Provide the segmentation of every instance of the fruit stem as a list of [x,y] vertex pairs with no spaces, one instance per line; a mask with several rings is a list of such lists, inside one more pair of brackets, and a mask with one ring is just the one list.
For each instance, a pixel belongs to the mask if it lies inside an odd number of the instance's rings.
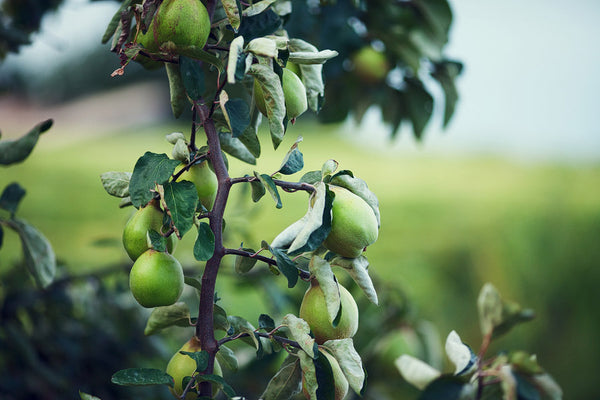
[[[214,235],[215,243],[213,256],[207,261],[202,278],[202,287],[200,293],[199,311],[196,326],[196,336],[200,342],[201,348],[209,353],[208,368],[203,372],[210,375],[213,371],[215,356],[220,347],[214,335],[213,311],[215,287],[218,271],[225,252],[222,233],[224,212],[231,186],[230,178],[224,161],[216,128],[207,106],[203,104],[195,103],[194,106],[206,133],[209,150],[208,157],[212,164],[218,181],[218,187],[214,205],[208,215],[210,227]],[[200,387],[200,395],[210,397],[211,393],[211,382],[201,382]]]

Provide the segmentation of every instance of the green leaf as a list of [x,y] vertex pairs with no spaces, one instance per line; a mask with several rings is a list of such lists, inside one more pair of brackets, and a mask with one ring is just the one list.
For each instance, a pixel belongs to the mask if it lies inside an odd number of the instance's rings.
[[298,144],[303,140],[300,136],[292,146],[286,155],[280,167],[279,172],[285,175],[290,175],[295,173],[301,170],[304,166],[303,155],[298,148]]
[[544,395],[544,400],[563,400],[563,393],[561,388],[549,374],[545,373],[539,375],[535,375],[531,377],[534,383]]
[[165,154],[158,154],[147,152],[137,160],[129,185],[129,189],[132,203],[137,208],[146,205],[154,196],[151,190],[155,189],[156,185],[162,185],[170,179],[176,166],[180,164],[180,161],[171,159]]
[[247,103],[243,100],[239,98],[234,98],[225,102],[224,107],[225,111],[224,113],[230,128],[233,137],[237,138],[244,134],[244,133],[250,124],[250,109]]
[[209,225],[205,222],[201,222],[198,228],[198,235],[196,241],[194,245],[194,256],[197,261],[207,261],[213,256],[215,244],[215,238],[213,233]]
[[446,353],[449,359],[455,367],[454,375],[461,375],[469,372],[475,365],[477,361],[477,357],[470,347],[463,342],[457,332],[453,330],[451,331],[446,340],[445,347]]
[[330,59],[335,57],[339,54],[337,51],[329,50],[324,50],[315,52],[311,51],[301,51],[291,52],[288,59],[288,62],[292,62],[301,65],[320,64],[324,63]]
[[463,66],[461,63],[453,61],[446,61],[434,64],[434,70],[431,74],[440,84],[444,93],[445,99],[445,105],[443,121],[443,127],[446,127],[454,114],[457,101],[458,101],[458,92],[455,85],[456,77],[461,73]]
[[315,374],[318,386],[316,391],[317,399],[335,399],[335,384],[332,367],[329,361],[323,353],[319,350],[317,358],[313,360],[315,367]]
[[174,383],[173,378],[163,371],[158,369],[142,368],[131,368],[118,371],[111,377],[111,382],[118,385],[125,386],[135,386],[158,385],[168,385],[172,387]]
[[185,109],[189,104],[186,94],[186,90],[180,69],[180,65],[168,62],[165,62],[165,68],[169,82],[170,100],[172,112],[175,118],[179,118]]
[[331,209],[333,202],[334,194],[327,189],[325,184],[320,182],[315,185],[315,192],[312,193],[308,201],[308,211],[302,218],[291,225],[279,234],[272,242],[272,246],[278,248],[288,248],[288,254],[293,255],[315,250],[321,245],[331,230]]
[[260,112],[254,107],[250,114],[250,122],[249,124],[241,136],[239,136],[239,140],[243,143],[251,154],[257,158],[261,156],[261,148],[260,143],[257,136],[259,124],[261,119]]
[[300,365],[302,372],[302,385],[308,394],[309,400],[318,400],[317,393],[318,384],[317,380],[316,371],[314,360],[310,355],[303,351],[299,351],[298,353],[300,361]]
[[255,38],[269,35],[280,29],[282,21],[281,21],[280,17],[270,8],[256,15],[245,17],[242,19],[238,33],[239,35],[244,37],[245,41],[249,42]]
[[492,338],[496,338],[504,334],[518,324],[533,319],[535,315],[533,311],[528,309],[522,309],[520,305],[516,303],[503,300],[495,287],[491,283],[486,283],[483,287],[479,295],[477,302],[481,329],[483,336],[492,333]]
[[339,164],[336,160],[330,159],[323,164],[323,165],[321,169],[321,176],[324,177],[331,174],[337,170]]
[[[235,269],[236,273],[240,274],[244,274],[249,272],[256,264],[258,260],[253,257],[242,256],[238,255],[235,261]],[[245,252],[253,253],[256,252],[252,249],[248,248],[242,248]]]
[[184,88],[190,98],[194,101],[199,101],[205,90],[205,77],[201,65],[196,61],[184,56],[179,56],[180,64],[180,71]]
[[13,218],[19,205],[23,197],[25,196],[26,192],[22,186],[15,182],[10,184],[6,186],[2,193],[0,197],[0,208],[8,211]]
[[234,353],[229,347],[222,345],[219,349],[218,353],[216,355],[217,360],[219,361],[220,365],[226,367],[236,373],[238,369],[238,362],[237,358]]
[[196,378],[197,382],[207,381],[212,383],[218,385],[223,392],[228,398],[232,398],[236,396],[234,389],[228,384],[226,382],[221,376],[210,374],[205,375],[197,375]]
[[149,229],[147,233],[150,240],[151,246],[154,249],[160,252],[165,252],[167,248],[167,239],[159,233],[153,229]]
[[198,290],[199,291],[201,291],[202,286],[201,282],[198,278],[186,276],[184,278],[184,282],[185,284],[194,288]]
[[405,79],[407,96],[406,97],[406,104],[409,117],[413,126],[414,135],[417,139],[421,139],[425,128],[433,112],[433,98],[427,91],[420,80],[412,78],[410,79]]
[[175,143],[171,153],[173,159],[178,160],[186,164],[190,161],[190,152],[187,144],[184,139],[178,139]]
[[477,302],[481,332],[484,336],[492,333],[493,329],[502,322],[502,300],[498,291],[492,284],[486,282],[479,294]]
[[421,360],[407,354],[403,354],[395,361],[395,365],[404,379],[409,383],[421,390],[422,390],[440,376],[440,372]]
[[264,185],[266,189],[270,194],[273,199],[276,203],[276,208],[282,208],[281,199],[276,186],[273,180],[270,175],[264,174],[260,174],[255,171],[254,174],[257,179]]
[[254,345],[258,350],[261,346],[261,344],[257,338],[254,333],[255,329],[250,322],[243,318],[238,316],[227,316],[230,326],[228,333],[229,336],[237,335],[243,333],[248,334],[248,337],[243,337],[241,340],[251,345]]
[[246,56],[243,50],[244,44],[244,38],[241,36],[237,36],[230,44],[229,55],[228,59],[227,72],[227,79],[229,84],[233,84],[237,82],[242,81],[245,74],[246,61]]
[[253,155],[239,138],[234,138],[231,133],[227,132],[219,132],[219,139],[222,149],[229,154],[234,157],[240,160],[249,164],[256,165],[256,157]]
[[209,355],[207,351],[203,350],[202,351],[192,352],[183,351],[179,351],[179,353],[183,354],[188,356],[194,360],[196,364],[196,372],[202,372],[206,369],[208,365]]
[[240,9],[238,8],[238,4],[237,0],[222,0],[222,4],[231,26],[235,32],[237,32],[241,22],[240,15]]
[[257,56],[265,57],[274,59],[277,58],[278,53],[277,46],[277,42],[270,38],[263,37],[257,38],[249,42],[245,50]]
[[430,383],[420,395],[419,400],[438,400],[442,399],[447,400],[459,400],[466,384],[461,380],[452,376],[441,376]]
[[[2,247],[3,243],[4,231],[1,224],[0,225],[0,250]],[[0,224],[2,222],[1,218],[0,220]]]
[[199,47],[195,46],[179,46],[175,45],[174,48],[177,53],[183,56],[193,59],[202,61],[210,64],[216,67],[220,72],[224,70],[224,65],[223,61],[214,55],[206,51]]
[[269,122],[270,133],[274,148],[276,149],[283,139],[285,132],[284,120],[286,116],[285,102],[284,95],[280,78],[272,69],[260,64],[254,64],[248,69],[248,74],[252,75],[257,80],[263,96]]
[[341,302],[338,284],[329,264],[327,261],[314,254],[310,261],[309,268],[310,274],[315,277],[323,293],[325,300],[329,322],[335,327],[337,324],[336,318],[341,311]]
[[191,324],[191,315],[188,306],[183,302],[178,302],[169,306],[167,306],[154,308],[151,313],[144,330],[144,335],[149,336],[165,328],[172,326],[189,327]]
[[103,186],[105,190],[109,195],[114,196],[120,198],[124,198],[130,196],[129,190],[129,186],[132,174],[131,172],[118,172],[113,171],[109,172],[106,172],[100,175],[101,181]]
[[[323,66],[320,64],[309,64],[299,63],[299,65],[301,72],[302,81],[306,89],[307,98],[310,109],[316,112],[320,111],[320,106],[324,97],[325,87],[323,80],[322,71]],[[294,38],[289,41],[290,58],[293,53],[299,54],[314,53],[313,57],[320,58],[318,49],[311,44],[303,40]],[[302,61],[304,62],[308,61],[307,56],[303,55],[304,60],[298,60],[298,62]],[[332,53],[328,53],[325,55],[332,55]]]
[[276,248],[269,247],[269,249],[274,256],[276,257],[278,269],[284,274],[288,281],[288,288],[293,288],[297,283],[299,275],[298,270],[295,264],[287,255],[284,250]]
[[257,181],[252,181],[250,182],[252,193],[252,201],[257,202],[266,194],[266,190],[264,184],[259,180],[255,180]]
[[121,19],[122,12],[128,8],[132,1],[133,0],[125,0],[118,9],[113,16],[106,29],[101,40],[101,44],[106,44],[116,31]]
[[40,135],[50,129],[53,123],[53,119],[48,119],[38,124],[26,134],[18,139],[14,140],[8,140],[0,141],[0,165],[8,165],[21,162],[28,157],[37,143],[39,136]]
[[307,183],[313,185],[322,180],[322,175],[321,171],[311,171],[306,173],[300,178],[299,182],[302,183]]
[[372,281],[368,273],[368,268],[369,264],[368,259],[362,255],[357,258],[351,259],[340,257],[336,257],[330,261],[330,265],[342,267],[352,278],[355,282],[362,290],[366,297],[373,303],[377,305],[378,303],[378,297]]
[[223,308],[216,304],[214,304],[213,309],[213,320],[215,328],[222,330],[226,332],[230,329],[230,323],[226,312]]
[[302,383],[302,371],[300,365],[300,360],[296,357],[289,355],[283,363],[279,370],[269,382],[264,392],[260,398],[264,400],[279,400],[290,399],[301,391]]
[[269,315],[265,314],[261,314],[259,317],[259,329],[265,330],[265,331],[269,332],[275,329],[275,325],[274,321]]
[[100,398],[83,392],[80,389],[79,393],[81,400],[101,400]]
[[179,182],[168,182],[163,184],[164,194],[164,200],[168,209],[168,213],[171,217],[173,221],[174,227],[180,238],[192,227],[194,216],[198,202],[198,194],[195,185],[189,181],[181,181]]
[[17,232],[20,238],[26,266],[29,272],[32,276],[39,287],[45,288],[51,284],[54,278],[56,270],[56,260],[54,252],[50,243],[40,232],[31,225],[25,221],[17,218],[13,218],[5,223],[5,224]]
[[314,338],[310,336],[310,327],[306,321],[291,314],[286,314],[283,319],[281,325],[286,326],[289,330],[290,338],[298,343],[303,351],[311,358],[316,358],[318,353],[318,346],[316,343]]
[[350,386],[357,394],[361,394],[366,378],[362,363],[361,357],[355,349],[352,338],[345,338],[347,339],[332,340],[326,341],[323,345],[334,357],[338,362]]

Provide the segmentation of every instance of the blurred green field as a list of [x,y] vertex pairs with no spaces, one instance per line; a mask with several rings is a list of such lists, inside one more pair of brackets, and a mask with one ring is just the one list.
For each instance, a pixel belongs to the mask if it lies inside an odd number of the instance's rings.
[[[517,163],[491,158],[437,157],[425,155],[399,155],[390,151],[380,152],[340,138],[340,128],[308,124],[292,127],[279,150],[274,152],[266,134],[262,135],[263,155],[257,166],[249,166],[230,157],[231,175],[237,176],[256,171],[270,173],[276,170],[289,147],[299,134],[305,138],[300,147],[305,159],[305,170],[290,179],[298,180],[303,172],[318,169],[329,157],[338,160],[341,169],[349,169],[366,181],[379,198],[382,220],[379,240],[367,252],[373,273],[403,288],[414,303],[421,317],[433,321],[444,338],[452,328],[458,331],[465,342],[477,349],[480,340],[475,301],[483,282],[492,282],[504,296],[536,310],[537,317],[533,322],[519,327],[491,350],[521,348],[538,354],[538,358],[563,387],[566,398],[589,398],[596,385],[590,374],[600,370],[600,346],[596,339],[600,321],[596,309],[600,301],[597,287],[600,280],[600,167]],[[131,210],[118,208],[119,200],[105,194],[98,175],[107,171],[131,171],[137,158],[147,151],[170,154],[170,147],[163,136],[177,129],[187,133],[188,127],[160,126],[52,144],[52,130],[43,137],[31,156],[25,163],[4,169],[0,178],[0,187],[17,180],[28,192],[17,213],[32,223],[50,239],[61,262],[67,270],[81,273],[129,260],[120,245],[120,234]],[[226,213],[229,246],[258,246],[262,239],[271,241],[279,231],[303,215],[306,207],[306,196],[302,194],[282,194],[284,208],[277,211],[271,198],[266,195],[257,205],[245,200],[250,196],[247,188],[235,186]],[[262,311],[255,305],[261,298],[259,293],[250,299],[224,298],[231,311],[253,320]],[[20,245],[15,235],[6,231],[0,257],[0,272],[19,259]],[[188,235],[175,252],[185,266],[194,266],[190,248],[194,238]]]

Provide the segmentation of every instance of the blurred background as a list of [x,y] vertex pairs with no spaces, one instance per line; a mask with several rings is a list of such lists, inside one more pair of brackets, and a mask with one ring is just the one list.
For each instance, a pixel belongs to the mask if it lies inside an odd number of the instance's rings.
[[[411,339],[441,341],[453,329],[475,350],[481,342],[475,301],[484,282],[492,282],[504,296],[536,311],[536,318],[495,343],[490,352],[519,349],[531,352],[563,388],[566,399],[592,399],[600,396],[595,376],[600,369],[600,317],[595,309],[600,302],[600,172],[599,55],[596,42],[600,34],[600,3],[593,0],[571,2],[511,0],[497,3],[463,0],[450,3],[454,18],[445,52],[465,65],[456,82],[459,98],[453,120],[442,130],[443,107],[437,102],[422,139],[416,141],[409,126],[403,124],[394,139],[377,106],[369,107],[360,121],[351,115],[342,122],[322,125],[314,116],[303,116],[288,132],[278,152],[271,148],[266,128],[261,131],[263,154],[255,167],[230,158],[231,175],[277,170],[288,147],[301,135],[306,171],[315,170],[331,157],[363,179],[379,197],[382,220],[379,240],[366,252],[383,301],[377,308],[355,292],[363,320],[356,342],[364,344],[364,359],[372,376],[389,377],[385,383],[416,399],[418,392],[404,385],[390,361],[382,358],[384,344],[367,341],[374,336],[383,340],[391,331],[405,334],[399,350],[420,354]],[[3,140],[19,137],[44,118],[56,121],[26,162],[0,171],[0,188],[16,180],[28,191],[17,213],[35,225],[53,244],[64,280],[45,293],[37,293],[25,273],[18,273],[22,256],[18,236],[6,232],[0,254],[0,304],[5,322],[13,318],[19,325],[3,324],[2,338],[16,344],[21,328],[32,341],[13,348],[0,362],[1,369],[23,368],[32,374],[11,370],[0,386],[10,400],[25,386],[48,393],[81,389],[108,400],[121,394],[110,386],[110,375],[119,368],[142,366],[161,368],[190,333],[170,329],[151,337],[143,337],[144,315],[127,291],[127,256],[120,244],[122,229],[131,212],[105,193],[98,176],[105,171],[131,171],[138,157],[146,151],[171,153],[164,136],[175,131],[190,132],[185,116],[176,121],[171,115],[165,71],[146,71],[132,63],[123,77],[109,77],[119,66],[118,58],[99,42],[119,3],[107,1],[66,0],[56,11],[45,15],[31,45],[7,56],[0,66],[0,128]],[[226,217],[228,226],[240,226],[227,234],[229,246],[259,247],[261,239],[271,241],[282,229],[305,214],[306,197],[285,193],[281,211],[267,198],[251,204],[247,189],[235,190]],[[237,277],[231,259],[218,286],[226,311],[256,322],[259,314],[293,312],[304,291],[298,286],[293,292],[270,290],[260,275]],[[194,238],[184,238],[176,254],[189,271],[198,271],[190,250]],[[387,398],[374,377],[370,398]],[[62,377],[52,366],[71,360]],[[430,91],[436,100],[444,94],[432,84]],[[64,391],[39,385],[40,377]],[[237,373],[240,388],[252,383]],[[195,293],[185,293],[192,305]],[[122,396],[138,396],[138,389]]]

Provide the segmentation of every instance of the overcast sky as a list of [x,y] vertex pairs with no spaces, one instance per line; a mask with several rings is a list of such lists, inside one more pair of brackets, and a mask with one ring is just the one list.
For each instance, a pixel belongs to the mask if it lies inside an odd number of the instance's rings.
[[[486,0],[456,0],[450,2],[454,12],[454,22],[446,55],[464,61],[465,69],[457,84],[461,97],[455,116],[445,133],[440,130],[441,118],[439,114],[429,123],[424,144],[416,145],[405,129],[393,147],[401,150],[413,149],[436,152],[482,152],[526,159],[531,158],[594,161],[600,160],[600,56],[598,41],[600,34],[600,0],[577,0],[570,2],[554,0],[505,0],[501,2]],[[90,41],[98,41],[116,8],[116,3],[69,0],[59,14],[49,16],[45,22],[43,32],[33,46],[22,50],[18,57],[11,57],[11,62],[43,58],[45,68],[51,67],[60,53],[82,50]],[[363,126],[362,131],[380,138],[371,142],[389,147],[384,129],[378,124],[377,111],[372,111]]]

